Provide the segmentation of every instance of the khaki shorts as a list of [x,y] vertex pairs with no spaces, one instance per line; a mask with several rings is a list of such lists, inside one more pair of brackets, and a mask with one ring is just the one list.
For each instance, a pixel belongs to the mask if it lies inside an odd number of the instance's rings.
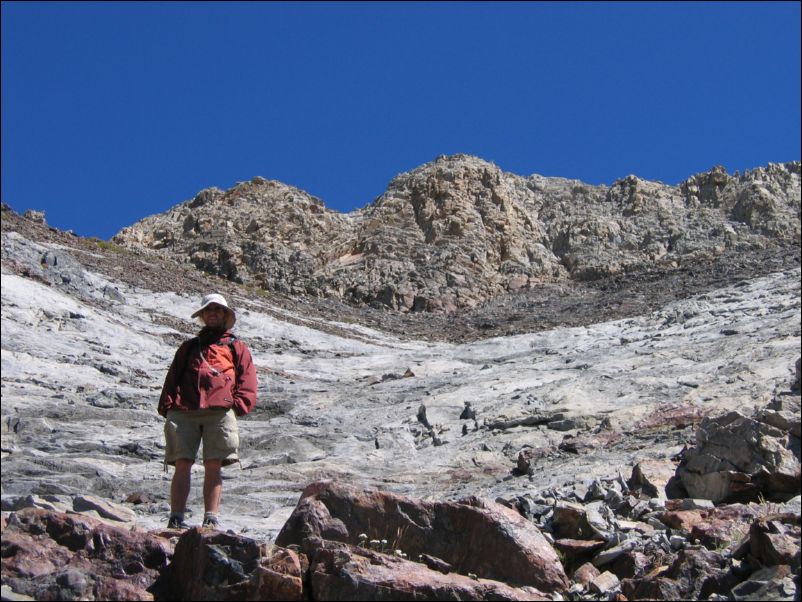
[[170,465],[175,465],[177,459],[187,459],[195,461],[201,441],[203,441],[203,460],[222,460],[223,467],[238,461],[239,436],[236,417],[233,410],[213,409],[204,409],[192,411],[168,410],[164,429],[166,442],[165,462]]

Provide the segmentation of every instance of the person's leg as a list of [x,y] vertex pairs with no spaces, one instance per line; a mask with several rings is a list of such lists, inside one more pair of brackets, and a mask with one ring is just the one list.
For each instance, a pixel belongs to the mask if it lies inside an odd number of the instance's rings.
[[212,412],[205,420],[203,427],[203,457],[205,473],[204,478],[204,499],[205,511],[203,527],[220,529],[219,515],[222,490],[222,477],[221,472],[222,466],[230,464],[238,460],[237,452],[239,441],[236,417],[233,410]]
[[191,478],[191,470],[194,460],[184,459],[177,459],[175,462],[175,470],[171,484],[170,497],[171,514],[179,514],[183,515],[190,490]]
[[222,478],[221,474],[222,460],[216,459],[208,459],[204,461],[204,484],[203,491],[205,511],[217,514],[219,513],[221,495],[222,491]]
[[201,440],[201,429],[193,412],[170,410],[167,414],[164,429],[166,442],[165,453],[165,463],[174,466],[175,470],[170,488],[170,505],[171,509],[168,527],[173,528],[185,528],[184,515],[190,491],[191,471]]
[[232,410],[211,413],[204,421],[203,430],[203,459],[205,472],[204,479],[204,496],[205,512],[215,514],[219,513],[222,488],[221,468],[238,460],[237,452],[239,440],[236,418]]

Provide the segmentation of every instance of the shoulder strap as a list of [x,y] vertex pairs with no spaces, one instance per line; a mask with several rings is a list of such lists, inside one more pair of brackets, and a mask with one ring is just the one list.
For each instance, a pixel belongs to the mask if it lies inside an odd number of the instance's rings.
[[238,372],[237,363],[238,359],[238,355],[236,350],[235,343],[238,339],[236,336],[232,334],[230,339],[228,343],[228,346],[232,354],[232,361],[234,368],[236,374]]

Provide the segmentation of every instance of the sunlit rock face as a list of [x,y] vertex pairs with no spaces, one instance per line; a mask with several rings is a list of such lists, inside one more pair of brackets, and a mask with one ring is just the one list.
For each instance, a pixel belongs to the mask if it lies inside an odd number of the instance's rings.
[[546,283],[596,280],[625,273],[675,269],[681,265],[799,240],[800,163],[773,164],[731,176],[721,167],[691,177],[676,187],[630,175],[607,186],[536,175],[525,177],[505,172],[493,164],[468,155],[443,156],[393,179],[385,192],[363,208],[344,215],[326,208],[322,201],[296,188],[258,177],[227,190],[209,189],[164,213],[147,218],[119,232],[113,241],[126,247],[149,249],[218,276],[272,291],[342,299],[352,304],[409,312],[428,311],[449,313],[479,305],[504,293],[536,289]]

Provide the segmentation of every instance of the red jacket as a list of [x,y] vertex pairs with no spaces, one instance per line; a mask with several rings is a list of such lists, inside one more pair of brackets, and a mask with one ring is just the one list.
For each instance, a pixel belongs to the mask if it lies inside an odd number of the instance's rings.
[[[216,343],[203,347],[197,337],[184,342],[178,349],[165,379],[157,411],[164,417],[170,409],[186,411],[211,408],[232,408],[239,417],[251,411],[256,404],[257,384],[256,370],[249,349],[230,332],[225,332]],[[229,344],[234,346],[233,355]]]

